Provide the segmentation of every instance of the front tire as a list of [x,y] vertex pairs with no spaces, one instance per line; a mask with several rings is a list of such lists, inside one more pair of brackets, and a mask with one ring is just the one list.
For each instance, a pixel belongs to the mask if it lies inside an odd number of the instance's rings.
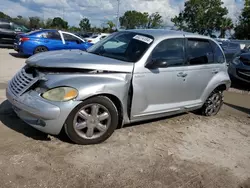
[[217,90],[216,90],[212,92],[201,109],[201,111],[202,115],[207,116],[215,116],[220,110],[223,104],[223,91]]
[[97,144],[102,142],[109,138],[117,127],[118,125],[118,117],[119,117],[117,109],[114,103],[108,98],[104,96],[97,96],[84,101],[73,110],[68,117],[65,124],[65,131],[69,138],[74,142],[82,145]]

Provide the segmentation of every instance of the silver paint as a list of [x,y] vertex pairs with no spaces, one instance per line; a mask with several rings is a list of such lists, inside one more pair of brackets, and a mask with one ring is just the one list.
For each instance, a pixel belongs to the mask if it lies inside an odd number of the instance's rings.
[[[52,134],[59,134],[68,116],[73,109],[85,99],[98,95],[104,95],[118,100],[121,106],[120,112],[122,112],[123,124],[166,116],[200,108],[214,89],[223,84],[228,89],[231,83],[227,72],[226,61],[222,64],[214,64],[191,66],[161,68],[152,70],[145,67],[150,54],[159,42],[166,39],[175,38],[196,37],[211,40],[218,44],[216,41],[207,37],[198,35],[174,31],[158,30],[131,30],[128,32],[134,32],[151,35],[155,38],[152,44],[140,60],[135,63],[126,62],[100,56],[77,50],[64,50],[60,51],[46,52],[32,56],[26,62],[28,66],[51,68],[78,68],[75,72],[62,73],[58,72],[48,71],[36,91],[31,90],[27,92],[22,96],[17,98],[12,94],[9,88],[7,90],[7,96],[11,103],[19,109],[18,113],[21,118],[32,126],[44,132]],[[66,102],[54,102],[45,100],[41,96],[41,92],[48,89],[62,86],[69,86],[77,89],[79,93],[76,99]],[[32,119],[46,122],[44,127],[28,122]],[[26,96],[26,100],[21,98]],[[83,73],[79,69],[84,71]]]

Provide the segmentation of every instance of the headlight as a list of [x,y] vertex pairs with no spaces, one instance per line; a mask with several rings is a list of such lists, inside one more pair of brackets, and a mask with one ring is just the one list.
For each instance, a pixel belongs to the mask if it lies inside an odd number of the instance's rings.
[[70,87],[59,87],[57,88],[51,89],[42,94],[42,97],[48,100],[53,101],[68,101],[73,99],[77,97],[78,93],[79,92],[75,89]]

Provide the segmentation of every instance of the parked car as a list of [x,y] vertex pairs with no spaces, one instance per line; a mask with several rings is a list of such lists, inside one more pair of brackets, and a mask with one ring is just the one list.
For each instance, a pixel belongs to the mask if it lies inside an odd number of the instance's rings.
[[234,58],[234,59],[229,65],[229,69],[228,67],[229,74],[232,80],[244,81],[242,82],[250,84],[250,53],[248,52],[249,53],[244,53],[240,54]]
[[248,43],[247,45],[245,44],[243,49],[241,51],[242,53],[246,53],[250,52],[250,45]]
[[81,32],[77,32],[76,35],[81,36],[79,37],[86,39],[84,38],[88,38],[92,36],[94,34],[91,32],[85,33]]
[[199,109],[204,116],[212,116],[218,113],[223,103],[222,93],[230,87],[230,80],[227,70],[226,60],[223,51],[217,42],[210,38],[194,34],[174,31],[160,30],[128,30],[115,33],[91,47],[86,51],[75,50],[69,51],[64,50],[37,54],[27,59],[26,64],[13,78],[8,85],[6,93],[8,99],[12,104],[16,113],[21,119],[37,129],[50,134],[59,134],[63,128],[71,140],[79,144],[96,144],[104,141],[113,133],[116,128],[130,123],[157,118]]
[[88,38],[85,39],[90,43],[94,44],[100,41],[101,40],[102,40],[111,34],[102,33],[101,34],[97,34],[92,36]]
[[5,20],[0,20],[0,46],[9,47],[13,47],[13,45],[16,35],[21,33],[25,33],[30,31],[29,29],[22,25],[19,25],[9,21]]
[[20,53],[24,54],[25,55],[31,55],[42,52],[49,51],[67,49],[78,49],[85,50],[91,46],[93,45],[85,41],[85,40],[71,33],[59,30],[37,30],[24,34],[18,35],[16,38],[14,45],[14,49]]
[[230,40],[224,40],[222,41],[218,41],[222,48],[225,54],[228,65],[229,64],[231,63],[235,56],[241,52],[241,47],[239,43],[228,41]]

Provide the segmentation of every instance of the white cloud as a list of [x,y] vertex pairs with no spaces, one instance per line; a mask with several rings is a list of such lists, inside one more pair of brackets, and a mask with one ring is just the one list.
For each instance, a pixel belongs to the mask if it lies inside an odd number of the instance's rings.
[[243,0],[239,0],[237,4],[235,1],[236,0],[222,0],[224,4],[223,6],[224,6],[228,9],[229,13],[228,12],[228,17],[233,18],[231,19],[235,22],[238,18],[239,14],[240,14],[243,3]]
[[[38,16],[47,18],[50,17],[63,16],[68,21],[70,25],[77,25],[82,17],[88,17],[93,25],[100,25],[105,22],[109,19],[115,19],[117,11],[117,0],[0,0],[5,1],[0,3],[0,10],[12,16],[22,15],[25,16]],[[151,13],[155,12],[159,12],[162,16],[166,24],[171,24],[170,18],[178,14],[184,5],[184,0],[120,0],[120,15],[122,15],[125,11],[130,10],[134,10]],[[224,4],[229,10],[229,16],[235,20],[236,14],[239,10],[240,4],[242,4],[243,0],[236,0],[239,2],[237,3],[233,0],[223,0]]]

